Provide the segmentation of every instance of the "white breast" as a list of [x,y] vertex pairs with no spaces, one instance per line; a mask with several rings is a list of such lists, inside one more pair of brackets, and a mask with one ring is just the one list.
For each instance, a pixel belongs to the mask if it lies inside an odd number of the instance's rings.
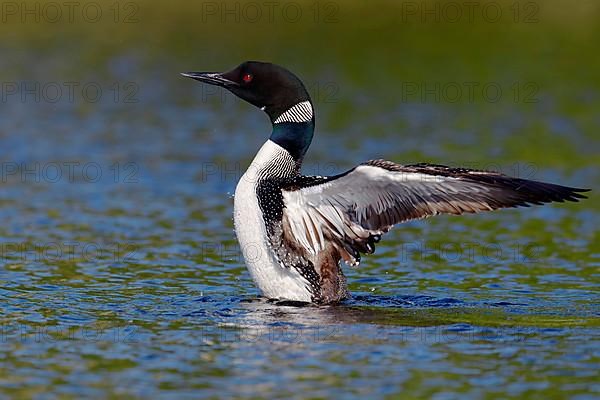
[[264,177],[266,170],[273,174],[273,163],[280,161],[282,156],[291,157],[287,151],[275,143],[269,140],[261,148],[249,168],[241,178],[236,188],[234,200],[234,219],[236,234],[248,269],[253,279],[265,297],[311,302],[311,294],[307,287],[308,283],[296,270],[279,264],[268,244],[266,227],[258,201],[256,190],[259,180]]

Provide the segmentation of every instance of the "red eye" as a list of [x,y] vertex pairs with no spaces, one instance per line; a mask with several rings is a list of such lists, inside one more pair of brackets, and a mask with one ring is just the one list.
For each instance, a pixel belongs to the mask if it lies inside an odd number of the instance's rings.
[[247,73],[248,74],[244,74],[242,80],[246,83],[248,83],[252,81],[253,77],[251,74]]

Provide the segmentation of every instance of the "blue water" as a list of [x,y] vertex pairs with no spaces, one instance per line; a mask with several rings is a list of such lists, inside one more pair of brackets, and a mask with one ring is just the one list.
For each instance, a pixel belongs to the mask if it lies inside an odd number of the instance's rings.
[[[162,84],[141,80],[136,102],[8,102],[4,104],[0,133],[1,158],[0,225],[0,397],[109,397],[362,398],[560,398],[591,399],[599,395],[598,380],[598,226],[600,218],[595,197],[579,204],[557,205],[473,216],[445,217],[405,224],[392,231],[358,269],[345,268],[353,298],[340,306],[322,307],[281,305],[261,299],[245,268],[233,234],[231,197],[238,179],[269,132],[269,122],[260,112],[226,94],[203,99],[198,85],[172,77]],[[553,109],[549,118],[546,103],[523,111],[507,104],[486,115],[487,105],[382,104],[368,108],[355,92],[341,91],[360,112],[346,116],[336,103],[317,102],[318,129],[304,169],[309,174],[335,174],[373,157],[408,163],[431,161],[482,168],[595,189],[600,177],[592,156],[598,140],[572,127],[572,120]],[[531,143],[534,161],[523,157],[514,134],[532,119],[546,120],[557,135],[570,135],[573,151],[582,151],[583,157],[571,166],[547,157]]]

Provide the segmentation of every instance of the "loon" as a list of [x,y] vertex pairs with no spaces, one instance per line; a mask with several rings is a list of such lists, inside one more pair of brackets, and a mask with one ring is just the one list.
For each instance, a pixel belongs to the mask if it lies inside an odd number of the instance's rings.
[[475,213],[503,208],[536,205],[552,202],[576,201],[586,197],[580,193],[588,190],[511,177],[500,173],[424,163],[405,165],[379,159],[365,162],[348,171],[335,176],[305,176],[300,173],[302,162],[312,140],[315,127],[315,115],[310,96],[299,78],[283,67],[267,62],[248,61],[227,72],[187,72],[180,75],[224,88],[267,113],[272,125],[272,132],[237,185],[234,197],[234,219],[235,231],[249,272],[262,294],[269,299],[306,303],[329,304],[337,303],[349,297],[346,280],[341,268],[341,261],[357,267],[363,254],[374,253],[376,242],[396,224],[441,214]]

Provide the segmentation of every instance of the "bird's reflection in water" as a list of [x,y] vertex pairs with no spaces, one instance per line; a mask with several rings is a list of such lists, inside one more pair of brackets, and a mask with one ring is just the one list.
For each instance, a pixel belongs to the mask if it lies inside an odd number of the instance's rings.
[[242,310],[235,322],[228,322],[228,326],[240,331],[240,335],[258,341],[262,340],[290,342],[321,341],[346,341],[351,340],[357,343],[364,341],[371,342],[396,338],[404,340],[407,335],[414,335],[416,331],[431,328],[435,329],[456,323],[458,315],[464,310],[473,310],[469,305],[454,299],[437,299],[425,296],[399,296],[395,297],[377,296],[357,296],[342,304],[326,306],[317,306],[309,303],[267,300],[262,298],[243,299],[239,304]]

